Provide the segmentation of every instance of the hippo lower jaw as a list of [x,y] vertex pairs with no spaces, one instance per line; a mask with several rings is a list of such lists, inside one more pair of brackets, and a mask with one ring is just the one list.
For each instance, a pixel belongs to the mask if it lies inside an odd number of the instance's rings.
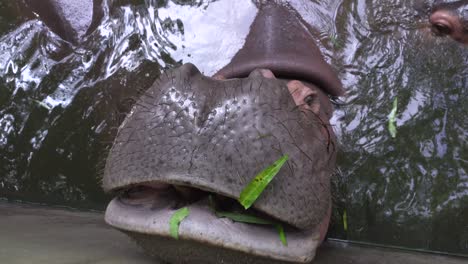
[[[312,261],[315,255],[315,250],[321,242],[322,236],[320,228],[308,230],[301,230],[283,223],[287,239],[287,245],[283,245],[279,238],[278,232],[274,226],[266,225],[245,224],[216,216],[207,192],[190,188],[195,197],[181,197],[181,193],[175,190],[174,185],[152,183],[135,187],[113,199],[106,209],[105,221],[110,225],[131,235],[138,234],[151,236],[152,241],[155,236],[168,239],[163,243],[169,248],[172,242],[173,247],[164,250],[176,255],[164,257],[165,262],[173,258],[175,263],[186,263],[178,253],[190,259],[190,263],[197,259],[204,259],[208,263],[263,263],[261,259],[265,258],[264,263],[272,263],[272,259],[289,262],[306,263]],[[179,229],[180,241],[170,238],[169,227],[170,218],[179,207],[187,207],[190,212],[189,216],[181,222]],[[231,205],[227,197],[216,195],[222,200]],[[183,253],[183,243],[189,243],[187,251]],[[242,253],[246,255],[232,257]],[[187,188],[182,186],[186,194]],[[208,261],[215,256],[213,262]],[[327,217],[324,223],[328,225]],[[264,218],[270,218],[263,214]],[[220,252],[220,248],[225,250]]]

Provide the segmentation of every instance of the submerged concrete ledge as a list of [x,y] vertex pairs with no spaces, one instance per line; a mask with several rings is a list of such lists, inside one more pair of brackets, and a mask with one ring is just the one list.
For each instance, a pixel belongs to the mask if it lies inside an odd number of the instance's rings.
[[[128,263],[137,264],[155,264],[154,260],[148,257],[125,235],[105,225],[102,213],[84,212],[13,203],[0,202],[0,257],[1,263],[17,264],[32,263],[67,264],[89,263],[110,264]],[[328,242],[319,250],[315,264],[368,264],[372,263],[387,264],[440,264],[468,264],[468,258],[459,258],[428,254],[369,247],[364,247],[337,242]]]

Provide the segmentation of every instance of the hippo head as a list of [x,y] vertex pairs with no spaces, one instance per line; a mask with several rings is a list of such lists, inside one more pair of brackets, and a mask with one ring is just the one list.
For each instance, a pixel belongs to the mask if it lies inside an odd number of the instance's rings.
[[442,36],[449,36],[455,40],[468,46],[468,1],[464,0],[450,1],[442,0],[436,2],[433,9],[429,20],[431,24],[432,31],[437,35]]
[[[129,234],[151,254],[168,263],[278,263],[282,261],[305,263],[313,260],[317,246],[323,241],[329,222],[331,206],[330,178],[335,166],[336,144],[332,128],[329,123],[333,111],[329,96],[337,96],[343,93],[340,81],[329,65],[325,62],[309,31],[293,10],[273,2],[261,6],[243,48],[235,55],[231,62],[217,73],[214,78],[205,76],[192,64],[186,64],[177,69],[165,72],[139,99],[120,127],[105,166],[103,184],[104,189],[116,195],[107,208],[105,219],[112,226]],[[240,193],[255,176],[284,155],[288,155],[288,160],[250,209],[244,210],[237,202]],[[281,242],[275,227],[238,222],[216,216],[216,210],[242,212],[281,224],[285,230],[287,246]],[[175,211],[186,206],[191,214],[180,223],[178,241],[170,236],[170,220]]]

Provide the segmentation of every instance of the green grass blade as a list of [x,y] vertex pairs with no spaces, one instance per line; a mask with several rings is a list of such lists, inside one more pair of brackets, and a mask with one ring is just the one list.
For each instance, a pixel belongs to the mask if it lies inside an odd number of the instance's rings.
[[288,246],[286,236],[283,226],[279,224],[276,224],[275,226],[278,232],[280,240],[284,246]]
[[236,222],[239,222],[252,224],[269,225],[273,225],[277,229],[279,236],[279,238],[283,245],[287,246],[287,241],[284,229],[282,225],[280,224],[254,216],[245,214],[237,213],[222,211],[216,211],[216,216],[220,218],[227,218],[232,220]]
[[348,229],[347,214],[346,209],[343,212],[342,221],[343,219],[343,226],[345,233]]
[[393,102],[393,107],[389,115],[388,116],[388,128],[389,132],[393,139],[394,138],[395,138],[397,133],[396,126],[396,119],[397,107],[398,101],[396,97]]
[[173,238],[178,239],[179,237],[179,228],[180,224],[189,214],[190,213],[188,208],[186,207],[185,207],[176,211],[172,216],[169,223],[170,225],[170,234]]
[[259,173],[242,191],[238,200],[244,207],[246,209],[250,208],[251,206],[257,199],[266,187],[276,175],[284,164],[288,159],[288,155],[285,155],[276,161],[271,165]]

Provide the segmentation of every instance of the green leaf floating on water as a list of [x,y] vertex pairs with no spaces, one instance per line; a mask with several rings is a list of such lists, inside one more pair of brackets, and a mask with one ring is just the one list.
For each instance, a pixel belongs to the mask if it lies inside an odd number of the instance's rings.
[[343,217],[342,215],[343,222],[343,226],[345,233],[348,229],[347,214],[346,209],[343,212]]
[[276,175],[284,164],[288,159],[288,155],[285,155],[276,161],[271,165],[259,173],[242,191],[238,200],[244,207],[246,209],[250,208],[251,206],[257,199],[266,187]]
[[283,226],[280,224],[254,216],[245,214],[231,212],[221,211],[215,211],[216,216],[220,218],[227,218],[232,220],[236,222],[239,222],[252,224],[269,225],[274,225],[277,230],[279,235],[280,241],[281,241],[283,245],[287,246],[287,241]]
[[170,234],[173,238],[178,239],[179,235],[179,228],[180,224],[189,214],[190,213],[188,208],[186,207],[185,207],[176,211],[172,216],[169,222],[170,226]]
[[398,101],[396,97],[393,102],[393,107],[388,117],[389,122],[388,123],[388,129],[393,139],[394,138],[395,138],[397,133],[396,126],[396,119],[397,107]]

